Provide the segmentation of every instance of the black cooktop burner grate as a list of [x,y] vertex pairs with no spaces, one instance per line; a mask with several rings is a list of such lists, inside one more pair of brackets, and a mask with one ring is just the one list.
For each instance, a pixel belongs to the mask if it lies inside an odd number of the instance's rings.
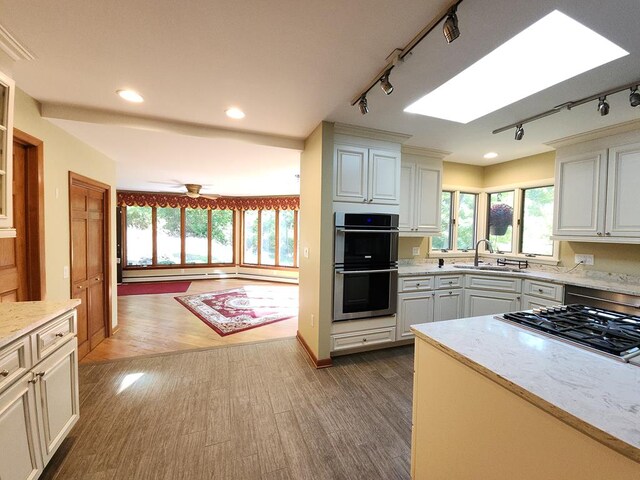
[[627,315],[603,309],[581,305],[570,305],[559,307],[552,307],[545,309],[537,309],[532,312],[517,312],[504,314],[503,318],[527,327],[621,357],[640,349],[640,317]]

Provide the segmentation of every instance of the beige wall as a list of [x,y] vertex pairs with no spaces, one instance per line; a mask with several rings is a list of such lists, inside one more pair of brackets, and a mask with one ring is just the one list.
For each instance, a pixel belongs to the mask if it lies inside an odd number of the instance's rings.
[[561,262],[563,266],[571,267],[575,265],[575,254],[594,254],[594,266],[581,266],[577,268],[585,271],[592,270],[635,275],[640,275],[640,245],[624,244],[609,244],[585,242],[561,242],[560,250]]
[[532,181],[554,178],[555,162],[555,151],[522,158],[494,165],[484,166],[484,178],[483,187],[486,188]]
[[[332,197],[333,125],[323,121],[305,141],[305,148],[301,156],[300,169],[300,210],[299,273],[300,299],[298,332],[319,360],[329,358],[330,346],[330,333],[332,314],[332,243],[333,239],[332,210]],[[308,258],[303,254],[308,248]]]
[[72,171],[112,186],[111,249],[112,308],[112,326],[117,324],[116,272],[115,267],[115,200],[116,166],[114,161],[80,141],[52,123],[41,117],[39,103],[22,91],[16,88],[14,123],[15,127],[43,141],[44,145],[44,184],[45,206],[45,255],[47,300],[68,299],[70,296],[70,279],[63,277],[63,268],[70,265],[69,230],[68,173]]
[[461,187],[465,187],[482,188],[484,184],[484,167],[475,165],[470,165],[445,161],[443,164],[443,185]]

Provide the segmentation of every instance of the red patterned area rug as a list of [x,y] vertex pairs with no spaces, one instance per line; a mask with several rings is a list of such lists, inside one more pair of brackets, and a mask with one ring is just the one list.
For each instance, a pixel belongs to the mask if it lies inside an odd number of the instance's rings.
[[186,292],[191,284],[191,281],[174,281],[170,282],[135,283],[122,284],[117,286],[117,295],[120,296],[134,295],[155,294],[178,293]]
[[280,286],[279,287],[256,285],[208,293],[175,297],[177,300],[220,335],[224,336],[294,317],[298,314],[298,286]]

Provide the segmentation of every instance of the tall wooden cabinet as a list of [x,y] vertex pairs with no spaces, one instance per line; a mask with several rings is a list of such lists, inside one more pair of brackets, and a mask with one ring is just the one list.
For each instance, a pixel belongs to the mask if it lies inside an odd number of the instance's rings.
[[631,132],[623,134],[599,138],[581,143],[561,146],[557,150],[556,162],[555,209],[553,236],[558,240],[621,243],[640,243],[640,211],[637,207],[637,196],[640,189],[640,133]]

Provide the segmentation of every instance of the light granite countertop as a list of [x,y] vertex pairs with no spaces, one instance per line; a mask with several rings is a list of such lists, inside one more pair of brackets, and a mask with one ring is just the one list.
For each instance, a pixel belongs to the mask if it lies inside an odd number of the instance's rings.
[[53,301],[43,301],[4,303],[0,304],[0,348],[23,335],[74,308],[80,304],[80,299],[69,299],[71,300]]
[[[475,269],[470,265],[465,268],[456,267],[450,264],[439,268],[437,264],[428,263],[416,265],[399,265],[399,277],[423,275],[448,274],[456,273],[465,274],[469,273],[496,276],[504,276],[535,279],[596,289],[640,296],[640,279],[620,274],[609,274],[601,272],[575,273],[568,273],[530,269],[523,269],[516,272],[506,271],[481,270]],[[457,264],[461,266],[466,264]]]
[[427,342],[566,423],[613,449],[640,463],[640,366],[627,364],[521,328],[489,316],[478,317],[415,325],[411,329],[418,338]]

